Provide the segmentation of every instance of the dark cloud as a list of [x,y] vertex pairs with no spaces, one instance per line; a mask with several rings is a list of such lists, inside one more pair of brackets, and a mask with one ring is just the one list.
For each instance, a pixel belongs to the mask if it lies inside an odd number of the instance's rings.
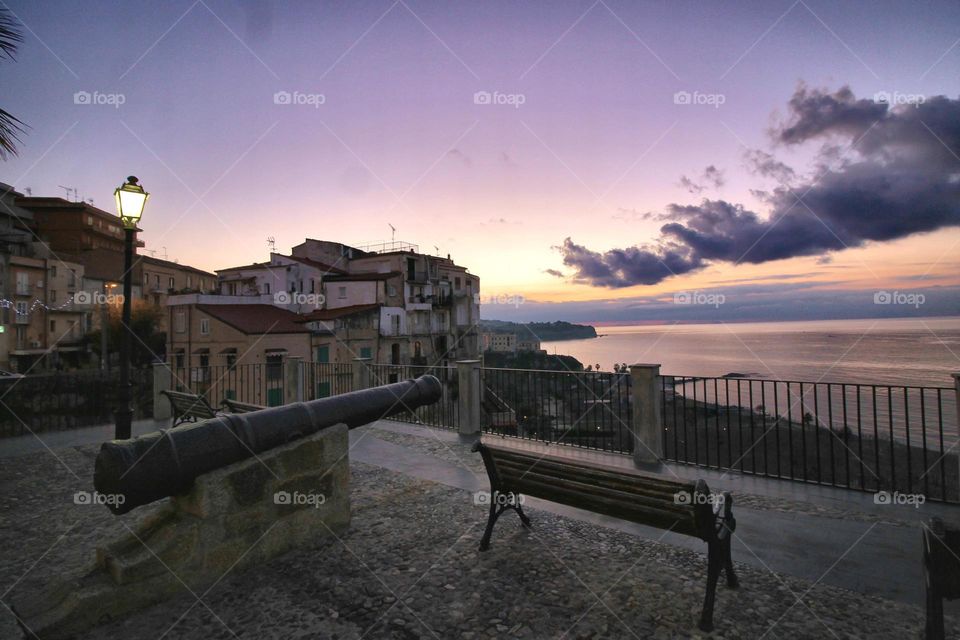
[[553,269],[547,269],[546,268],[545,273],[556,277],[561,278],[565,277],[563,273],[561,271]]
[[[759,263],[800,256],[819,256],[872,242],[881,242],[960,224],[960,163],[951,149],[960,151],[960,101],[938,95],[920,104],[894,108],[867,100],[857,100],[846,86],[833,93],[800,86],[789,101],[789,119],[771,132],[776,141],[789,146],[814,141],[825,143],[820,160],[823,169],[792,187],[781,185],[765,196],[771,212],[765,217],[734,203],[705,199],[698,205],[668,204],[660,236],[650,244],[598,253],[567,239],[560,249],[564,264],[574,269],[573,280],[595,286],[616,288],[658,283],[666,278],[698,270],[714,262]],[[796,175],[771,155],[753,155],[758,173]]]
[[717,189],[721,187],[725,184],[725,180],[722,171],[717,169],[714,165],[707,166],[700,177],[701,182],[696,182],[685,175],[680,176],[679,185],[691,194],[699,194],[709,188]]
[[771,154],[757,149],[749,150],[745,153],[745,158],[748,169],[756,175],[772,178],[781,184],[789,184],[795,179],[796,175],[793,169],[784,163],[778,160]]

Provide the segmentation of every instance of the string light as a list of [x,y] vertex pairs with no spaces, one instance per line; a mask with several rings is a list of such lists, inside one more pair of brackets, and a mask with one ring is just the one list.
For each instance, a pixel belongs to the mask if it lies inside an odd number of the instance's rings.
[[[75,299],[75,295],[71,295],[63,304],[53,306],[49,305],[38,299],[34,299],[25,313],[19,310],[17,301],[0,298],[0,308],[5,309],[13,309],[16,316],[27,316],[34,312],[39,307],[46,311],[60,311],[73,304]],[[92,306],[88,304],[83,308],[73,309],[78,312],[92,311]]]

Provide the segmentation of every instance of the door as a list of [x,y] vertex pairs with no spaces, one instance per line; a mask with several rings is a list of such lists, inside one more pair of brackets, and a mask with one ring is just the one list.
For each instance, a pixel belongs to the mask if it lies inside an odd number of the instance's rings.
[[323,345],[317,347],[316,352],[316,362],[321,363],[330,363],[330,349],[329,345]]

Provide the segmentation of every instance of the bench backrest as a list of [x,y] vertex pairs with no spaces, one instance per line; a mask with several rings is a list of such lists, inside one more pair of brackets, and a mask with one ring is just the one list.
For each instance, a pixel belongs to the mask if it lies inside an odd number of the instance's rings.
[[193,416],[206,419],[216,417],[216,412],[203,397],[194,394],[169,390],[165,390],[161,392],[167,396],[173,407],[175,412],[178,416]]
[[221,404],[225,408],[232,413],[240,414],[241,413],[247,413],[267,409],[268,407],[263,406],[250,403],[245,403],[230,399],[224,399]]
[[716,535],[714,511],[708,487],[701,479],[695,482],[595,465],[585,461],[565,459],[483,443],[477,445],[486,465],[493,489],[502,493],[520,493],[618,518],[709,540]]

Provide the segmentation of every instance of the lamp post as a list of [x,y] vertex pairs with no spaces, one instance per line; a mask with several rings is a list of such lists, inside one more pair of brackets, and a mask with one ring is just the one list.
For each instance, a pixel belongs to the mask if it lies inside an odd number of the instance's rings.
[[114,193],[119,217],[121,218],[125,234],[122,323],[120,335],[120,382],[118,407],[115,412],[115,439],[127,439],[131,437],[132,414],[131,401],[130,368],[131,336],[132,270],[134,235],[149,194],[139,185],[136,177],[130,175],[125,183],[116,189]]

